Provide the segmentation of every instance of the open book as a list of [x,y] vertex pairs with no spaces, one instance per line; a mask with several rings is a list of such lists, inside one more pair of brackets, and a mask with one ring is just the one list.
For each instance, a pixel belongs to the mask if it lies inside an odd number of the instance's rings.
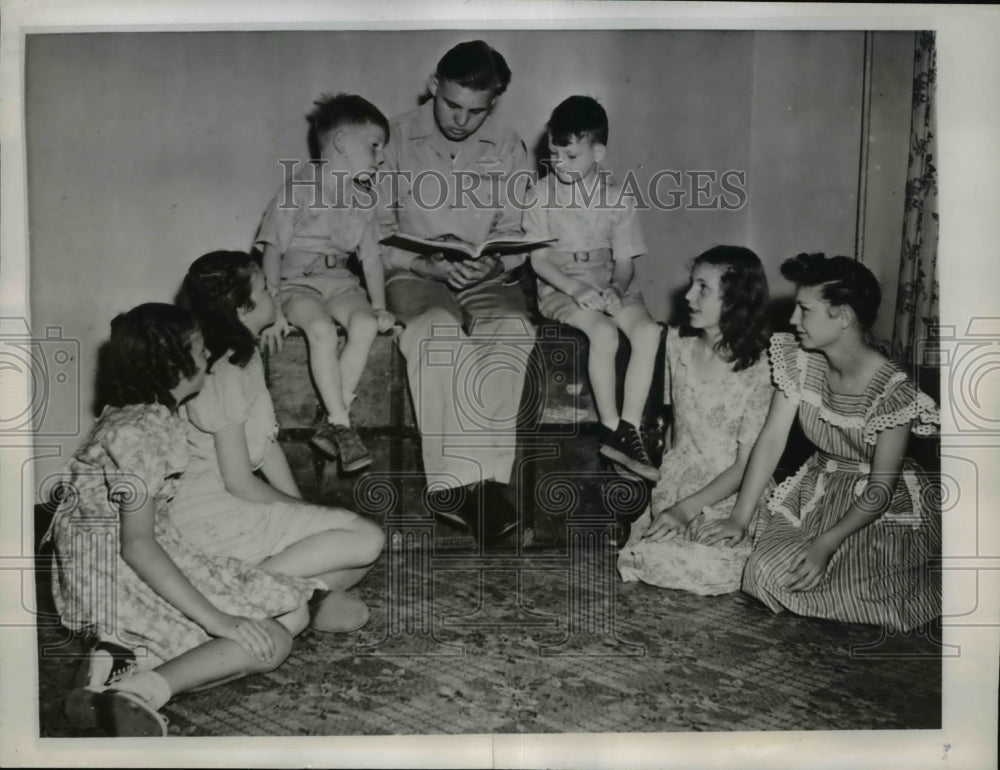
[[455,261],[474,260],[484,255],[499,256],[524,253],[539,248],[555,241],[557,239],[537,240],[502,237],[488,240],[478,245],[472,244],[451,235],[445,235],[431,239],[400,233],[380,240],[382,244],[425,255],[441,252],[445,258]]

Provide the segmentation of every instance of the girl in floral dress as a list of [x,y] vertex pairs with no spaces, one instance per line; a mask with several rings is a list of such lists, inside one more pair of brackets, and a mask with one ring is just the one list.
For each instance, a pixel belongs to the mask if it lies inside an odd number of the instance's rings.
[[64,708],[69,721],[79,727],[99,727],[113,735],[166,735],[166,721],[157,711],[176,693],[275,668],[289,655],[292,638],[309,622],[305,604],[320,583],[268,573],[235,560],[206,556],[185,541],[167,517],[165,507],[187,465],[186,423],[177,406],[200,389],[206,368],[203,341],[190,315],[171,305],[147,303],[113,320],[109,348],[110,375],[117,392],[68,466],[69,478],[46,539],[54,540],[56,575],[52,593],[63,624],[75,631],[90,631],[103,640],[88,657],[80,685],[66,697]]
[[772,390],[764,349],[763,314],[768,297],[766,277],[758,256],[746,248],[719,245],[694,259],[691,286],[686,296],[691,312],[686,335],[671,327],[666,338],[666,375],[665,402],[673,405],[672,445],[662,460],[660,480],[653,490],[651,507],[633,524],[629,539],[619,557],[619,571],[624,581],[640,580],[659,586],[713,596],[738,590],[750,544],[734,548],[700,543],[690,537],[700,523],[728,517],[750,452],[764,422]]
[[187,404],[191,462],[170,509],[170,516],[185,537],[207,553],[235,557],[277,573],[320,579],[328,591],[312,608],[311,628],[323,632],[349,632],[366,624],[370,613],[363,601],[345,592],[368,573],[384,547],[382,528],[348,510],[305,504],[277,438],[278,427],[256,344],[261,331],[275,321],[275,304],[262,272],[247,253],[220,251],[203,255],[192,264],[182,284],[178,302],[199,320],[209,357],[204,389]]
[[929,478],[905,453],[909,434],[933,434],[940,419],[934,402],[914,386],[907,373],[872,347],[867,338],[880,302],[880,287],[870,271],[852,258],[802,254],[782,264],[782,274],[796,284],[796,307],[791,320],[799,340],[788,334],[773,335],[770,348],[773,377],[777,387],[764,428],[752,454],[740,493],[730,519],[706,525],[699,537],[706,544],[742,542],[753,506],[777,464],[796,414],[816,453],[770,497],[768,514],[757,526],[752,554],[745,569],[743,588],[776,612],[787,609],[801,615],[884,626],[902,632],[933,620],[940,612],[940,583],[927,563],[940,549],[940,512],[930,505]]

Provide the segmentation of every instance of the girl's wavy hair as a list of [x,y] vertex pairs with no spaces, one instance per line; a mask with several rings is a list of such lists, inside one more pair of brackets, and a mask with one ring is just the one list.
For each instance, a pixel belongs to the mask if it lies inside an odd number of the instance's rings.
[[198,329],[195,319],[190,313],[176,306],[163,303],[146,303],[116,316],[111,323],[110,339],[104,354],[107,381],[104,388],[108,403],[113,406],[159,403],[174,411],[178,404],[171,392],[183,379],[194,376],[198,368],[191,351],[191,337]]
[[[722,305],[719,323],[721,338],[716,346],[719,353],[723,354],[734,364],[733,371],[746,369],[758,361],[767,344],[765,316],[769,294],[766,274],[758,256],[748,248],[735,246],[720,245],[707,250],[694,259],[691,266],[692,271],[700,265],[709,265],[721,269],[720,290]],[[686,337],[699,332],[687,326],[682,330]]]
[[238,366],[245,366],[251,359],[255,351],[255,337],[237,316],[240,309],[254,309],[251,301],[253,273],[259,268],[248,253],[237,251],[214,251],[199,257],[190,267],[183,280],[177,300],[178,305],[192,313],[200,326],[208,353],[208,368],[230,351],[229,361]]
[[833,307],[848,306],[853,310],[863,332],[868,335],[876,319],[881,300],[881,290],[877,280],[870,270],[857,260],[844,256],[827,257],[821,253],[803,253],[785,261],[781,266],[781,275],[800,287],[820,287],[820,296]]

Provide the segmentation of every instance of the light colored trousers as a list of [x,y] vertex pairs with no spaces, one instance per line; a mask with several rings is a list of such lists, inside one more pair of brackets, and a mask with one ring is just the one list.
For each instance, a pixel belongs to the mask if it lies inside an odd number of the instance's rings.
[[456,293],[443,283],[403,272],[388,276],[386,288],[387,306],[405,326],[398,342],[407,366],[408,381],[421,441],[423,464],[428,486],[434,489],[450,488],[492,479],[503,484],[509,483],[515,456],[518,415],[529,358],[536,334],[528,319],[524,294],[518,285],[504,286],[499,280],[487,282]]

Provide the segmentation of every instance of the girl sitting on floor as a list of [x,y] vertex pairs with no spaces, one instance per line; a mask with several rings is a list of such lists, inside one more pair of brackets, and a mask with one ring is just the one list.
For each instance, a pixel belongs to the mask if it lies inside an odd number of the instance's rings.
[[629,540],[621,552],[618,564],[623,581],[641,581],[710,596],[738,590],[750,544],[734,548],[700,543],[690,537],[698,524],[729,516],[752,447],[764,423],[772,390],[765,353],[764,310],[768,297],[766,276],[758,256],[746,248],[720,245],[698,256],[693,262],[691,286],[685,297],[690,309],[690,319],[683,329],[669,328],[666,338],[665,402],[673,405],[672,444],[661,463],[661,478],[653,490],[651,507],[633,524]]
[[753,450],[732,517],[705,525],[698,537],[707,544],[738,543],[745,537],[756,502],[778,463],[796,414],[808,439],[818,449],[795,474],[781,483],[769,501],[769,514],[757,525],[753,550],[744,574],[743,589],[777,612],[785,608],[801,615],[884,626],[896,631],[907,631],[934,619],[940,612],[940,580],[927,563],[940,550],[940,512],[928,505],[930,480],[913,460],[904,457],[910,433],[930,435],[940,419],[934,402],[914,385],[907,373],[873,347],[868,335],[879,308],[880,290],[876,278],[861,263],[846,257],[802,254],[782,264],[782,274],[796,284],[796,305],[791,320],[797,334],[775,334],[770,347],[772,373],[777,388],[762,432]]
[[208,553],[235,557],[276,573],[320,579],[330,591],[313,609],[311,628],[326,632],[349,632],[364,626],[370,614],[365,603],[345,592],[363,578],[381,553],[384,541],[382,528],[348,510],[305,504],[277,438],[277,424],[256,344],[261,331],[275,320],[275,306],[262,272],[247,253],[220,251],[203,255],[192,264],[183,282],[178,302],[199,319],[208,353],[208,371],[202,391],[187,404],[192,463],[170,508],[170,516],[187,539]]
[[52,593],[63,624],[73,630],[93,632],[102,640],[87,657],[76,689],[64,701],[65,716],[78,728],[98,727],[115,736],[166,736],[166,720],[158,711],[174,694],[276,668],[290,653],[292,638],[308,624],[306,602],[321,583],[268,573],[238,561],[204,555],[185,541],[164,512],[188,461],[186,423],[177,406],[200,389],[205,375],[205,355],[202,338],[191,315],[169,304],[145,304],[113,319],[109,347],[110,382],[117,392],[68,466],[69,478],[46,539],[54,539],[56,575]]

